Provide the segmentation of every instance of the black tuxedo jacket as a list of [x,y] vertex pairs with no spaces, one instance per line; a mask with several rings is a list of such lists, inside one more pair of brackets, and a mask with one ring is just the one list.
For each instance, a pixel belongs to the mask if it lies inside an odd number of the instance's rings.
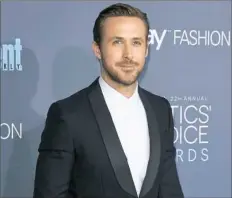
[[[134,185],[127,160],[119,139],[110,114],[106,104],[97,78],[90,86],[64,99],[54,102],[49,108],[45,125],[41,138],[41,142],[39,146],[39,154],[36,169],[34,188],[34,198],[58,198],[62,197],[69,198],[134,198],[138,197]],[[167,100],[159,96],[152,94],[145,90],[139,87],[138,91],[146,111],[148,121],[150,140],[150,156],[146,175],[139,198],[184,198],[177,172],[175,160],[175,148],[173,144],[174,134],[174,128],[170,104]],[[130,140],[133,141],[133,135]],[[139,154],[137,159],[140,160]]]

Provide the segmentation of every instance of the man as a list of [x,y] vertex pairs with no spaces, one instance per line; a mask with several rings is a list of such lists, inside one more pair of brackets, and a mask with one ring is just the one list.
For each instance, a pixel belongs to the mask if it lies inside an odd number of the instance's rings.
[[49,108],[46,123],[41,140],[35,178],[34,198],[54,198],[58,197],[93,198],[131,198],[135,197],[152,198],[184,198],[178,177],[175,161],[175,148],[173,144],[174,129],[170,104],[166,99],[150,93],[139,86],[137,80],[143,69],[148,51],[148,38],[149,24],[146,15],[138,9],[126,4],[115,4],[103,10],[99,15],[95,23],[93,31],[94,39],[92,48],[101,65],[101,75],[88,87],[66,98],[53,103]]

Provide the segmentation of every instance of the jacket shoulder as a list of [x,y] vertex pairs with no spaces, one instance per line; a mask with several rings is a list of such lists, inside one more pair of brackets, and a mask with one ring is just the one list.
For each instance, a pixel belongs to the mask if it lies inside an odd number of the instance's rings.
[[164,97],[153,93],[147,90],[142,88],[142,89],[146,95],[149,99],[149,101],[153,104],[157,105],[161,107],[170,108],[171,104],[170,106],[170,103],[167,98]]
[[83,106],[88,101],[87,98],[87,88],[85,88],[78,91],[66,97],[55,101],[50,104],[49,110],[52,109],[59,109],[62,115],[68,115],[73,113],[77,111],[76,110]]

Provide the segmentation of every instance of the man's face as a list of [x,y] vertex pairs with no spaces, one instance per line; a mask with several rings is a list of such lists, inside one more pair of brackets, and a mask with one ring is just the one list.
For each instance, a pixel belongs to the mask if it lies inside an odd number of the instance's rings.
[[142,71],[144,67],[145,62],[145,58],[148,52],[147,49],[147,36],[146,27],[144,23],[141,19],[134,17],[111,17],[106,19],[103,25],[101,35],[101,41],[99,51],[96,55],[101,60],[103,68],[104,75],[105,75],[115,82],[122,84],[126,86],[133,84],[137,79],[139,75]]

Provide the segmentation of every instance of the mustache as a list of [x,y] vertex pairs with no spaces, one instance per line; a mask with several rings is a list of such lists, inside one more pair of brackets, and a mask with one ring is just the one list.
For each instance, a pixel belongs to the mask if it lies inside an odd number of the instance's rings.
[[138,66],[139,64],[137,62],[130,60],[126,61],[124,61],[116,63],[116,66]]

